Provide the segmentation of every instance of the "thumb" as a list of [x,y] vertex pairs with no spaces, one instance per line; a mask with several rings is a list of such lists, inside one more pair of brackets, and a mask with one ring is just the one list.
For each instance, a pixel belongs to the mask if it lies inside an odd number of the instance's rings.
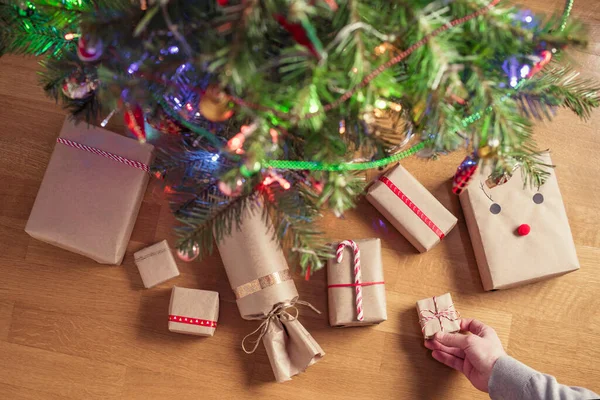
[[452,333],[436,332],[434,339],[445,346],[458,348],[462,350],[466,349],[469,345],[469,343],[472,339],[469,340],[469,335],[466,335],[458,333]]

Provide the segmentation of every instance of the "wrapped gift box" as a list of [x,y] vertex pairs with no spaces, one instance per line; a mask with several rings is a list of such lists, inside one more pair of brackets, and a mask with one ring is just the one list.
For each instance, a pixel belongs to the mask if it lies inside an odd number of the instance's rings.
[[[504,289],[564,274],[579,269],[579,264],[569,224],[554,169],[540,189],[524,185],[520,169],[515,170],[511,178],[505,183],[494,186],[488,178],[492,170],[486,167],[481,173],[476,172],[471,181],[461,194],[460,199],[481,277],[485,290]],[[542,160],[548,164],[553,164],[547,153]]]
[[457,219],[424,187],[401,165],[397,165],[372,184],[368,190],[367,199],[411,244],[421,252],[428,251],[442,240],[452,229],[457,224]]
[[179,271],[174,258],[166,240],[160,242],[139,251],[134,254],[134,259],[145,287],[150,288],[166,281],[172,278],[179,276]]
[[169,308],[169,320],[168,327],[169,331],[179,333],[201,336],[213,336],[216,329],[219,313],[219,293],[212,291],[200,290],[177,287],[173,287]]
[[460,316],[455,309],[450,293],[447,293],[440,296],[436,296],[418,301],[416,305],[423,334],[426,339],[430,339],[438,332],[442,331],[447,333],[458,332],[460,329]]
[[[296,287],[281,247],[273,238],[274,229],[270,221],[263,218],[263,207],[257,200],[243,211],[240,225],[232,227],[231,233],[218,242],[219,251],[242,318],[261,322],[261,326],[247,337],[242,344],[244,351],[253,353],[261,340],[265,348],[277,382],[283,382],[304,371],[323,357],[325,353],[296,317],[294,311],[287,311],[291,305],[297,309],[304,307],[313,307],[299,300]],[[253,343],[254,347],[245,345],[246,341]]]
[[124,137],[96,127],[89,127],[84,124],[76,125],[67,119],[63,126],[53,152],[25,229],[28,234],[37,239],[85,256],[104,264],[121,264],[149,179],[147,169],[152,157],[153,146]]
[[[362,282],[362,297],[363,321],[357,320],[356,291],[354,272],[354,256],[351,247],[345,247],[342,254],[342,260],[338,263],[336,258],[328,260],[327,270],[329,317],[330,325],[334,327],[344,327],[379,324],[387,319],[386,301],[380,238],[358,240],[354,241],[360,250],[360,258]],[[337,242],[333,249],[339,248]]]

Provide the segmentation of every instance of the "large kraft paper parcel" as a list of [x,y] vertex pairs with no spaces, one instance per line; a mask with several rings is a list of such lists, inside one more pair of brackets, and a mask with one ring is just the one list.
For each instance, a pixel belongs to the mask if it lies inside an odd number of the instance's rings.
[[[570,227],[554,170],[548,170],[552,173],[540,188],[524,185],[520,168],[515,170],[511,178],[506,183],[490,188],[486,183],[491,172],[490,168],[484,168],[482,173],[477,172],[465,190],[461,193],[460,198],[483,285],[485,290],[505,289],[564,274],[579,269],[579,264]],[[530,233],[524,236],[519,235],[517,231],[522,224],[530,225]],[[543,160],[546,164],[552,165],[550,157],[547,153]]]
[[[226,236],[217,244],[230,284],[236,295],[238,308],[243,319],[254,320],[258,323],[264,323],[269,318],[262,340],[277,382],[283,382],[298,374],[322,358],[326,354],[315,340],[297,319],[294,309],[269,317],[270,313],[281,303],[290,304],[298,299],[298,293],[282,250],[273,237],[274,230],[270,221],[263,218],[263,207],[258,203],[254,203],[243,211],[241,223],[238,227],[234,224],[230,235]],[[297,304],[296,309],[303,309],[303,305]]]
[[[28,221],[25,230],[32,237],[59,247],[88,257],[102,264],[120,264],[124,256],[149,179],[149,174],[142,170],[90,152],[62,144],[56,143]],[[88,127],[84,122],[77,125],[66,119],[60,133],[60,137],[148,165],[151,161],[153,147],[97,127]]]

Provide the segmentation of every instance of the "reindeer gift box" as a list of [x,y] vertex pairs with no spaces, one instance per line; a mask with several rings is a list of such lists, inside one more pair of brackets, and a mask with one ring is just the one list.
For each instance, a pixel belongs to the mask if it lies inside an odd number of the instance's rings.
[[[485,290],[505,289],[553,277],[577,270],[579,265],[570,228],[554,170],[549,170],[550,174],[545,183],[538,188],[525,185],[520,169],[516,169],[506,182],[495,185],[490,178],[491,171],[488,166],[480,173],[476,171],[467,186],[460,194],[460,198],[483,285]],[[550,165],[551,161],[549,155],[545,154],[542,161]]]

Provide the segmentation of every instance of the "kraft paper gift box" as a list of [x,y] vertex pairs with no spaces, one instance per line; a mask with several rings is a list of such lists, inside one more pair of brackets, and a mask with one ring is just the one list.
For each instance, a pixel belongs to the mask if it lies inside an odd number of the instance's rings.
[[179,271],[174,258],[166,240],[160,242],[139,251],[134,254],[134,259],[145,287],[150,288],[166,281],[172,278],[179,276]]
[[[460,199],[483,285],[485,290],[505,289],[561,275],[579,269],[579,264],[570,227],[554,170],[549,170],[550,174],[546,182],[538,188],[524,185],[521,171],[518,167],[506,183],[494,186],[488,178],[491,173],[491,168],[484,168],[482,173],[476,172],[467,187],[460,195]],[[551,166],[552,162],[549,155],[545,154],[541,160]]]
[[[64,123],[47,168],[25,229],[32,237],[59,247],[88,257],[102,264],[121,264],[149,179],[149,174],[143,170],[151,162],[153,146],[121,136],[100,128],[90,127],[83,123],[78,125],[67,119]],[[111,153],[113,157],[129,163],[124,163],[108,157],[106,152]],[[101,151],[104,155],[94,153]]]
[[418,301],[416,305],[420,323],[425,339],[430,339],[438,332],[442,331],[448,333],[456,332],[460,331],[460,316],[455,309],[450,293],[447,293],[440,296],[436,296]]
[[366,198],[411,244],[421,252],[426,252],[440,242],[452,229],[457,224],[457,219],[424,187],[401,165],[397,165],[372,184],[368,190]]
[[[362,300],[363,320],[359,321],[357,317],[356,294],[356,286],[348,286],[355,283],[354,268],[354,255],[351,247],[346,246],[342,253],[342,260],[338,263],[336,258],[328,259],[327,270],[329,317],[329,324],[334,327],[343,327],[373,325],[387,320],[386,301],[381,250],[381,243],[379,238],[365,239],[355,241],[360,251],[360,258],[362,282]],[[338,249],[338,242],[334,246],[334,250]]]
[[[297,290],[281,247],[273,238],[274,229],[270,221],[263,218],[263,208],[259,202],[255,201],[243,211],[240,225],[233,224],[231,233],[218,242],[218,248],[242,318],[259,321],[261,325],[246,337],[242,343],[243,350],[252,354],[262,339],[277,382],[283,382],[302,372],[326,355],[319,345],[298,320],[296,310],[310,305],[299,300]],[[255,346],[246,346],[247,342],[255,343]]]
[[212,291],[185,288],[174,286],[172,292],[169,308],[169,316],[168,329],[172,332],[201,336],[213,336],[216,330],[219,313],[219,293]]

